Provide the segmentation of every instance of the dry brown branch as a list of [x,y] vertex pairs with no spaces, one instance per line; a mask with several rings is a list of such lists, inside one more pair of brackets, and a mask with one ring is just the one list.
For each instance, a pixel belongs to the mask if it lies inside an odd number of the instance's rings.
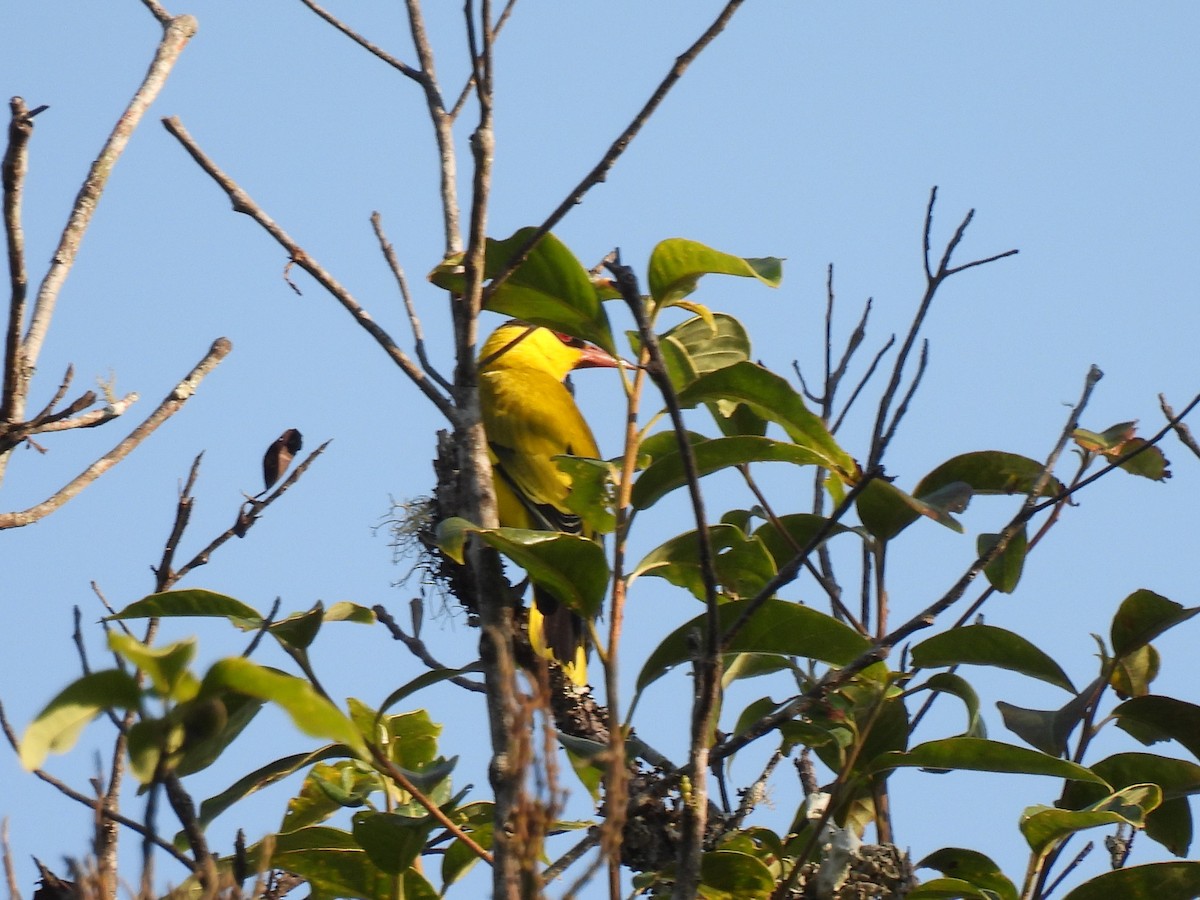
[[[452,121],[457,118],[474,88],[476,83],[474,73],[472,73],[461,90],[458,98],[448,113],[448,118]],[[516,0],[508,0],[505,6],[492,29],[493,41],[497,38],[511,14],[515,6]]]
[[173,17],[155,0],[142,0],[143,3],[155,18],[166,28],[170,23]]
[[21,368],[13,401],[8,410],[9,419],[17,422],[23,415],[28,380],[36,366],[54,311],[60,291],[74,264],[82,241],[112,170],[146,111],[162,89],[183,48],[196,32],[198,24],[194,17],[185,15],[166,20],[163,35],[143,82],[120,117],[83,183],[37,296],[28,327],[20,346]]
[[9,422],[18,417],[13,415],[13,406],[21,380],[20,349],[21,331],[26,313],[27,275],[25,263],[25,245],[21,214],[24,183],[28,168],[28,146],[33,130],[33,117],[21,97],[13,97],[10,102],[11,117],[6,151],[0,170],[4,192],[3,215],[10,274],[11,294],[8,325],[6,331],[3,385],[0,397],[0,424]]
[[181,409],[195,392],[201,382],[224,358],[233,347],[227,338],[219,338],[212,346],[207,354],[187,376],[176,386],[150,415],[113,449],[95,462],[74,479],[46,500],[25,510],[0,514],[0,530],[27,525],[37,521],[65,504],[124,458],[164,422]]
[[455,411],[450,401],[345,288],[298,244],[235,182],[220,169],[201,149],[176,117],[163,120],[164,126],[183,146],[192,157],[225,192],[230,199],[236,212],[247,214],[275,239],[288,253],[291,259],[322,285],[351,315],[357,324],[369,333],[399,367],[451,422],[457,421]]
[[715,562],[695,457],[675,390],[670,381],[660,345],[646,314],[645,307],[634,273],[620,262],[618,253],[606,265],[636,322],[641,343],[649,355],[647,370],[663,397],[676,435],[697,531],[700,567],[705,588],[706,621],[700,650],[693,662],[694,688],[688,766],[692,789],[684,804],[676,870],[677,874],[673,896],[683,898],[694,896],[699,882],[701,857],[708,820],[709,737],[719,702],[721,671],[721,637],[718,625],[717,582]]
[[1195,439],[1187,425],[1180,421],[1181,416],[1177,416],[1163,394],[1159,394],[1160,407],[1180,440],[1195,456],[1200,457],[1200,444]]
[[915,632],[933,625],[938,617],[957,602],[977,576],[1005,549],[1012,538],[1040,508],[1037,497],[1050,481],[1053,470],[1094,390],[1102,375],[1098,367],[1092,366],[1085,380],[1085,386],[1039,476],[1018,512],[1000,532],[994,545],[974,562],[950,589],[933,603],[879,640],[850,664],[830,671],[812,688],[738,734],[724,741],[712,750],[712,761],[719,761],[771,732],[781,724],[803,713],[837,687],[868,666],[887,657],[892,648]]
[[452,391],[452,385],[432,364],[427,355],[422,325],[413,301],[406,276],[393,247],[383,230],[380,213],[374,212],[370,218],[382,251],[395,279],[403,301],[413,334],[416,355],[425,372],[439,384],[446,391]]
[[243,536],[257,520],[262,510],[269,506],[299,480],[308,468],[323,452],[331,441],[327,440],[315,450],[282,482],[263,500],[251,499],[242,504],[234,524],[216,537],[190,560],[177,570],[165,572],[155,571],[162,591],[169,589],[193,570],[208,563],[213,553],[231,538]]
[[950,261],[974,215],[975,210],[969,210],[946,245],[941,259],[935,270],[931,264],[930,245],[937,191],[936,185],[931,191],[923,230],[924,252],[924,265],[927,282],[925,291],[894,364],[891,377],[881,398],[874,426],[867,468],[876,467],[881,461],[888,445],[902,418],[902,409],[892,413],[892,404],[898,391],[906,364],[938,289],[949,277],[971,268],[1015,255],[1019,251],[1012,249],[951,268]]
[[[42,769],[36,769],[31,773],[66,796],[90,808],[98,815],[116,822],[132,830],[149,840],[191,870],[193,862],[169,842],[155,834],[148,832],[142,824],[110,809],[105,809],[96,798],[83,794]],[[19,752],[19,740],[14,729],[9,721],[2,701],[0,701],[0,728],[14,752]]]
[[491,280],[485,293],[485,301],[521,264],[540,240],[548,233],[577,205],[591,188],[605,180],[609,171],[699,54],[721,33],[744,0],[729,0],[706,31],[679,57],[646,103],[611,145],[599,161],[515,253],[504,269]]
[[[377,618],[395,639],[404,643],[407,649],[430,669],[445,669],[450,668],[432,656],[424,642],[418,637],[407,634],[383,605],[375,605],[373,610]],[[486,692],[485,686],[479,682],[463,676],[456,676],[447,680],[458,686],[473,692]]]
[[444,248],[447,256],[463,250],[461,234],[459,201],[457,195],[457,157],[454,140],[452,118],[447,114],[438,83],[433,52],[424,20],[419,0],[406,0],[410,29],[421,68],[421,83],[438,147],[440,188],[444,234]]
[[420,82],[422,78],[421,72],[399,59],[389,54],[381,48],[371,42],[312,0],[300,0],[300,2],[325,21],[343,34],[375,56],[413,80]]

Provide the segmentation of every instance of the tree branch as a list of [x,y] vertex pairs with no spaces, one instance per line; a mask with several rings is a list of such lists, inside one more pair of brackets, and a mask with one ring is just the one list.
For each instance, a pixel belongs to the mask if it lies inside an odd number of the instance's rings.
[[[40,286],[28,328],[21,345],[22,381],[26,384],[37,363],[61,289],[74,264],[82,241],[112,170],[146,111],[162,89],[180,54],[199,26],[194,16],[184,15],[166,20],[163,36],[144,79],[119,119],[82,185],[47,272]],[[19,390],[7,413],[14,422],[22,416],[25,399]]]
[[102,475],[122,460],[164,422],[181,409],[195,392],[201,382],[230,352],[232,345],[227,338],[219,338],[212,346],[208,353],[186,377],[181,381],[150,415],[113,449],[95,462],[74,479],[49,498],[29,509],[0,514],[0,530],[27,525],[37,521],[64,505]]
[[607,174],[695,59],[724,29],[744,0],[729,0],[708,29],[680,56],[646,103],[611,145],[599,161],[515,253],[504,268],[490,281],[484,296],[485,303],[508,277],[523,263],[540,240],[548,233],[578,204],[589,190],[606,179]]
[[235,182],[224,173],[201,149],[176,117],[163,119],[163,124],[200,166],[225,192],[232,202],[234,211],[247,214],[286,250],[293,261],[311,275],[349,312],[359,326],[366,330],[410,379],[452,423],[457,419],[451,403],[408,356],[345,288],[298,244]]

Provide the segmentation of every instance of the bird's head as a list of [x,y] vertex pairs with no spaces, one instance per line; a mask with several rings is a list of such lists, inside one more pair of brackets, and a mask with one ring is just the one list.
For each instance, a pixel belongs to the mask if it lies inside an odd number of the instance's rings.
[[543,371],[562,381],[572,369],[594,367],[617,367],[618,360],[599,347],[574,337],[516,320],[512,320],[498,327],[484,344],[479,357],[479,369],[484,372],[502,368],[522,368]]

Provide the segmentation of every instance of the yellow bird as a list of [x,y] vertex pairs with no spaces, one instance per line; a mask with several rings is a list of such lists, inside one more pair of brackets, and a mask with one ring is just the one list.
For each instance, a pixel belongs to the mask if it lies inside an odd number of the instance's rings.
[[[597,347],[544,328],[513,320],[499,327],[486,341],[479,356],[479,383],[482,418],[489,442],[500,525],[590,535],[578,516],[570,511],[565,501],[571,489],[571,477],[560,469],[553,458],[564,454],[598,459],[599,451],[594,436],[563,381],[573,369],[596,366],[615,367],[618,360]],[[543,657],[557,660],[574,683],[586,685],[586,628],[582,619],[546,592],[535,588],[529,614],[529,637],[534,650]]]

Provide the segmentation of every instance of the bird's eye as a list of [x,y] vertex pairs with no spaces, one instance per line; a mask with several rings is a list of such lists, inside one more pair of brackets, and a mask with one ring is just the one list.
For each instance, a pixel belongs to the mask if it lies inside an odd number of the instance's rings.
[[560,332],[555,332],[556,335],[562,343],[568,346],[576,348],[582,348],[586,346],[586,342],[582,340]]

